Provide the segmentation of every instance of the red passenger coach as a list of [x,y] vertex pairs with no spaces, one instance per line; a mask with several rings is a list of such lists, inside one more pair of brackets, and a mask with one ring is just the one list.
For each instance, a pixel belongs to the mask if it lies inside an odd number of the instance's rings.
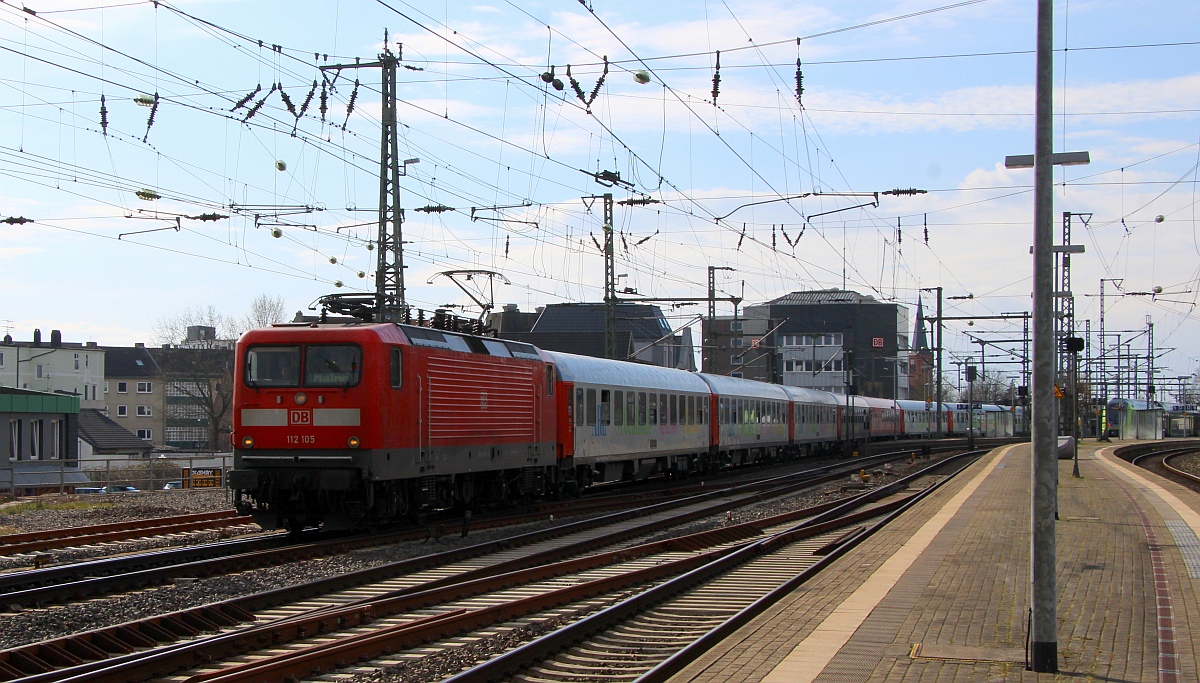
[[229,484],[237,491],[237,506],[266,528],[299,528],[323,523],[328,527],[356,526],[404,516],[413,512],[536,494],[558,481],[553,361],[531,345],[408,325],[356,323],[352,324],[288,324],[247,332],[238,342],[234,412],[235,463]]

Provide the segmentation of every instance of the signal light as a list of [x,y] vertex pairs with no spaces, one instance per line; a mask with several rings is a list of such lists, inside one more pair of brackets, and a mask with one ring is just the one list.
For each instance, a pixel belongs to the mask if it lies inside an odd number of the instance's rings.
[[359,437],[355,436],[351,436],[348,440],[348,447],[354,449],[358,448],[361,444]]
[[254,447],[254,440],[252,436],[246,435],[241,440],[242,447],[248,449]]

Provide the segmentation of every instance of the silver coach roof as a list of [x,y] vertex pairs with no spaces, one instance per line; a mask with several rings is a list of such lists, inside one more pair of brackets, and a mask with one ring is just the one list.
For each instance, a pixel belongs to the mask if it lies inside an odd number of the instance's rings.
[[757,381],[712,374],[698,373],[697,376],[707,383],[714,393],[725,395],[757,398],[788,401],[788,395],[781,386]]
[[663,367],[618,361],[545,350],[542,352],[555,363],[564,381],[602,385],[623,386],[656,390],[702,393],[709,393],[708,385],[694,373]]
[[841,403],[839,399],[838,395],[828,392],[799,387],[783,385],[782,388],[792,401],[807,403],[811,403],[837,405]]

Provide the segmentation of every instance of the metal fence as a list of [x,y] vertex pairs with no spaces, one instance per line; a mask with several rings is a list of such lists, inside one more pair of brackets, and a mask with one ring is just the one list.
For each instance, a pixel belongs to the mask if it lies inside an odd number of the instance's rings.
[[45,493],[99,493],[115,487],[131,487],[139,491],[162,490],[182,491],[204,489],[223,489],[234,459],[232,453],[203,453],[192,455],[162,455],[149,458],[91,458],[84,460],[26,460],[4,463],[0,470],[0,492],[10,492],[14,495],[35,495]]

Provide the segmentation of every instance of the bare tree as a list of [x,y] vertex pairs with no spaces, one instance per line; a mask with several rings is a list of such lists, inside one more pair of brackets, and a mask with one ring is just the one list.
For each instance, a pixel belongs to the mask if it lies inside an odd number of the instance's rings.
[[183,345],[189,341],[189,328],[210,327],[215,333],[212,338],[224,340],[235,338],[237,333],[235,321],[223,314],[212,304],[205,306],[191,307],[172,315],[159,319],[154,326],[154,339],[157,345]]
[[160,369],[167,392],[165,415],[168,442],[195,444],[214,452],[225,448],[221,435],[230,433],[229,414],[232,398],[233,340],[237,333],[237,321],[223,314],[213,305],[189,308],[155,322],[154,336],[160,348],[149,349]]
[[283,296],[270,296],[266,294],[260,294],[252,302],[249,310],[241,319],[239,332],[269,326],[274,323],[285,322],[287,313]]

